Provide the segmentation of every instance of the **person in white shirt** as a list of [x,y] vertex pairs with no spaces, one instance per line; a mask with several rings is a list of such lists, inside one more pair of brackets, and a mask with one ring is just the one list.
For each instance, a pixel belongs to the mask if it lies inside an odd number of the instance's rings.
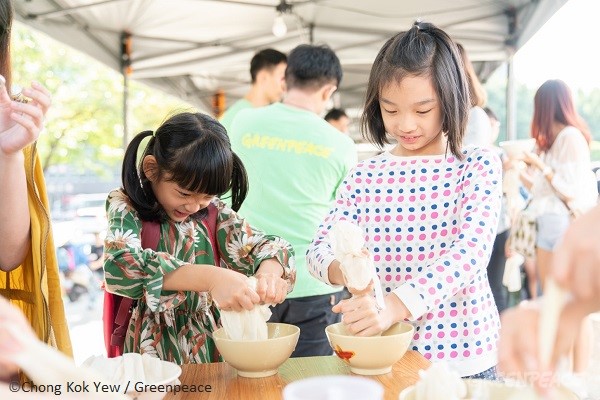
[[[577,112],[568,86],[562,80],[548,80],[539,87],[534,98],[534,111],[531,134],[536,140],[537,152],[526,153],[524,160],[531,168],[521,174],[521,181],[530,192],[532,198],[529,208],[537,214],[536,257],[536,266],[543,291],[550,268],[553,264],[554,248],[563,236],[571,221],[573,213],[581,213],[589,210],[597,203],[598,191],[596,180],[591,166],[589,145],[591,141],[591,135],[585,123]],[[577,342],[574,351],[573,369],[577,372],[585,369],[588,361],[587,327],[583,325],[582,336]]]
[[488,147],[493,142],[492,137],[492,129],[488,115],[483,108],[487,99],[487,94],[477,75],[464,47],[459,43],[457,43],[466,75],[468,85],[470,102],[470,106],[467,125],[463,139],[463,146]]

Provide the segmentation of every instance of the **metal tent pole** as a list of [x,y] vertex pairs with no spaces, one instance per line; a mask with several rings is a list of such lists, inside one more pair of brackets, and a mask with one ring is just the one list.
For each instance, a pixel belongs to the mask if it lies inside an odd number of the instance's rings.
[[507,140],[513,140],[517,138],[517,134],[516,129],[517,125],[516,116],[516,101],[517,101],[515,89],[515,83],[514,70],[513,55],[511,54],[507,61],[506,98],[506,114]]

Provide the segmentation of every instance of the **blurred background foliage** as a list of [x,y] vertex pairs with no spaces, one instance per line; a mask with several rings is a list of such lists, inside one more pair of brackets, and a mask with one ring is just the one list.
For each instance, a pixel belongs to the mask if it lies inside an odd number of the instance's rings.
[[[53,95],[53,104],[47,116],[45,133],[40,136],[38,146],[45,172],[52,166],[67,164],[79,171],[86,170],[101,175],[120,166],[123,154],[123,76],[86,56],[20,24],[15,24],[12,47],[13,68],[12,72],[13,92],[18,92],[21,87],[29,85],[32,80],[40,81]],[[192,109],[189,104],[141,84],[130,80],[129,138],[141,131],[158,127],[167,115],[178,109]]]

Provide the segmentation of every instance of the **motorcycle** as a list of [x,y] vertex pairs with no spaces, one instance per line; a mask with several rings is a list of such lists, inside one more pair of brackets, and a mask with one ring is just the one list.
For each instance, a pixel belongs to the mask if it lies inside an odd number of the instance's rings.
[[89,249],[90,245],[81,246],[77,246],[67,243],[57,249],[61,283],[64,293],[71,302],[76,302],[83,295],[88,295],[93,303],[93,299],[97,296],[100,290],[100,280],[92,270],[89,265],[91,255]]

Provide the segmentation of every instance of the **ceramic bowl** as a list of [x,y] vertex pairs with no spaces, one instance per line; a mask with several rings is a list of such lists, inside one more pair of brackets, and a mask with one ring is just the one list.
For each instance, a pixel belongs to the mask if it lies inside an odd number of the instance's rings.
[[377,375],[389,373],[396,362],[401,359],[406,352],[412,340],[414,333],[414,327],[408,323],[398,322],[385,331],[379,336],[366,337],[354,336],[347,331],[343,323],[330,324],[325,330],[330,344],[336,355],[349,364],[351,371],[356,374],[365,375]]
[[[523,384],[514,382],[508,383],[503,383],[496,381],[463,379],[467,386],[468,393],[467,398],[472,399],[477,399],[481,398],[491,400],[517,400],[524,399],[533,400],[540,399],[532,388]],[[568,400],[577,400],[578,398],[574,393],[562,388],[558,388],[556,395],[553,399]],[[417,400],[414,386],[410,386],[400,393],[399,400]]]
[[267,323],[268,329],[268,339],[260,341],[240,341],[229,339],[223,328],[216,330],[213,335],[217,348],[225,361],[237,370],[238,375],[243,377],[256,378],[264,377],[276,374],[279,367],[289,358],[296,346],[300,331],[298,327],[292,325],[280,323]]
[[286,386],[283,391],[283,400],[318,400],[341,399],[382,400],[384,395],[384,388],[382,384],[372,379],[356,376],[329,375],[331,376],[323,376],[307,378],[292,382]]
[[512,159],[522,159],[525,152],[533,152],[535,144],[535,139],[531,138],[529,139],[522,139],[505,141],[499,142],[499,146],[503,149],[508,157]]
[[[180,383],[178,379],[182,371],[180,366],[172,362],[161,360],[146,354],[142,355],[135,353],[126,353],[120,357],[108,358],[104,356],[93,356],[84,361],[83,365],[95,370],[107,379],[105,383],[110,384],[120,384],[121,391],[128,387],[126,394],[131,398],[137,400],[161,400],[166,396],[167,392],[166,385],[176,385]],[[119,374],[124,374],[126,370],[129,376],[119,376]],[[160,385],[162,390],[152,389]]]

